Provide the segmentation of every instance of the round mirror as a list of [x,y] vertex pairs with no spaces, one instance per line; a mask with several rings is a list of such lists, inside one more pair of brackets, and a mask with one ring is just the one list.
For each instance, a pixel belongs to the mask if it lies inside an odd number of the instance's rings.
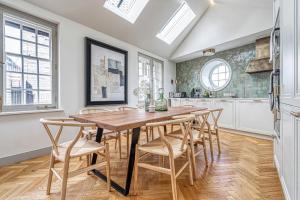
[[231,75],[232,75],[230,66],[225,60],[221,59],[214,59],[209,61],[205,64],[201,70],[201,76],[200,74],[201,79],[201,83],[204,88],[210,91],[219,91],[225,88],[229,83],[231,79]]

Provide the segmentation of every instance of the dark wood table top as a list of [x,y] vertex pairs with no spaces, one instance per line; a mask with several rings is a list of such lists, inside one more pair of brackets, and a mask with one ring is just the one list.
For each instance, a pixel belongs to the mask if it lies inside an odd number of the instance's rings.
[[155,122],[159,121],[168,120],[172,118],[172,116],[187,114],[192,112],[205,110],[207,108],[187,107],[173,107],[168,110],[169,111],[150,113],[145,111],[141,109],[134,110],[120,111],[105,112],[90,114],[85,114],[75,115],[69,116],[77,121],[81,122],[85,122],[96,123],[98,128],[102,128],[115,131],[119,131],[124,130],[131,129],[143,126],[147,123],[151,122]]

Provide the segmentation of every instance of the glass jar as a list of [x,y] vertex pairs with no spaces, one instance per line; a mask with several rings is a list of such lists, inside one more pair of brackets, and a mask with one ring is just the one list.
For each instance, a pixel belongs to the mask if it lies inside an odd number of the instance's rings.
[[159,100],[158,98],[155,102],[155,110],[158,111],[167,111],[168,109],[168,101],[165,97],[164,99],[164,92],[162,87],[159,92]]
[[145,100],[145,111],[149,112],[147,111],[149,111],[149,106],[151,102],[151,98],[150,94],[147,94]]

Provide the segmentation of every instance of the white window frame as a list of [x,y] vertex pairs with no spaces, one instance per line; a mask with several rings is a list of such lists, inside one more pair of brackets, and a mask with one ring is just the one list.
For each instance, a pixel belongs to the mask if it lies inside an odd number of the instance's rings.
[[[155,90],[154,87],[154,77],[153,72],[154,62],[156,62],[161,63],[162,67],[161,79],[161,83],[162,89],[164,86],[164,61],[160,60],[144,54],[142,53],[138,53],[138,64],[139,62],[139,58],[142,57],[150,60],[150,94],[153,99],[154,97]],[[138,102],[141,103],[145,100],[141,100],[138,96]],[[140,79],[140,75],[138,74],[139,76],[138,78]],[[140,69],[138,69],[138,73],[139,72]],[[138,66],[139,68],[139,63]],[[139,84],[139,79],[138,82]]]
[[[228,62],[223,59],[217,58],[210,60],[204,64],[204,65],[201,69],[200,76],[200,80],[201,84],[206,90],[214,92],[220,91],[224,89],[228,86],[231,81],[232,77],[232,71],[231,67]],[[226,80],[226,83],[222,86],[221,87],[215,86],[212,80],[212,73],[218,66],[223,65],[227,66],[228,70],[228,80]]]
[[[0,34],[3,40],[0,40],[0,44],[2,48],[0,48],[0,60],[2,64],[0,62],[0,95],[2,98],[2,112],[28,111],[54,109],[58,108],[58,65],[57,32],[57,24],[52,23],[44,20],[22,12],[16,10],[1,4],[0,5],[0,28]],[[5,74],[6,69],[5,68],[5,48],[4,43],[5,37],[4,33],[5,25],[5,19],[12,19],[13,22],[18,21],[23,24],[28,24],[26,25],[38,27],[42,30],[46,30],[51,32],[50,45],[50,55],[49,60],[51,61],[52,75],[51,73],[52,79],[52,86],[51,90],[52,94],[52,104],[33,104],[9,105],[5,105],[5,91],[6,93],[5,83],[6,79]],[[23,71],[22,74],[23,77]]]

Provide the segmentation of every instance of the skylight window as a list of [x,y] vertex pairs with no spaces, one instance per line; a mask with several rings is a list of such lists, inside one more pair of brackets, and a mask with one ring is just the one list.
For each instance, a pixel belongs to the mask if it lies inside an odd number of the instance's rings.
[[104,7],[109,10],[133,24],[136,20],[148,2],[150,0],[106,0]]
[[169,20],[165,26],[162,29],[156,36],[157,37],[162,40],[168,44],[171,44],[183,31],[191,22],[195,17],[196,15],[185,1],[183,1],[180,6],[175,13]]

